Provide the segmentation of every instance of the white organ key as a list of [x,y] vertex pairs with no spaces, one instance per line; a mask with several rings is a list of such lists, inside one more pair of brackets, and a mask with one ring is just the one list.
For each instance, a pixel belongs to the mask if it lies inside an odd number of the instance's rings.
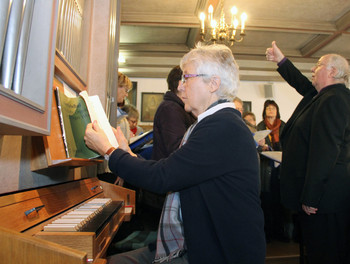
[[72,214],[74,215],[70,214],[66,214],[68,215],[64,215],[60,218],[63,219],[82,219],[89,220],[88,215],[80,215]]
[[78,231],[79,229],[78,225],[74,224],[49,224],[46,226],[44,226],[44,231]]
[[61,218],[59,219],[58,219],[52,222],[52,224],[79,224],[83,225],[86,221],[83,219],[69,219]]

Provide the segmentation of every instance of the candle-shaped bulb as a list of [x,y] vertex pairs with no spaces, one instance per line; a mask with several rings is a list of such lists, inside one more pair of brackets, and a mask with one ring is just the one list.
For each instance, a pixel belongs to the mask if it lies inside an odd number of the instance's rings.
[[247,14],[244,12],[243,14],[242,12],[241,19],[241,35],[243,33],[244,35],[245,23],[247,18]]
[[236,7],[237,6],[233,6],[231,10],[232,15],[236,15],[238,11]]
[[209,19],[210,25],[212,23],[213,17],[213,7],[211,4],[208,9]]
[[216,28],[217,24],[216,20],[212,20],[211,25],[211,26],[213,30],[212,29],[212,34],[213,38],[216,38]]
[[237,29],[239,23],[238,19],[235,18],[233,24],[234,29]]
[[205,15],[202,11],[200,14],[201,26],[202,32],[203,34],[205,29],[204,28]]
[[234,24],[234,20],[236,16],[238,10],[237,10],[236,6],[233,6],[231,10],[231,26],[232,28]]

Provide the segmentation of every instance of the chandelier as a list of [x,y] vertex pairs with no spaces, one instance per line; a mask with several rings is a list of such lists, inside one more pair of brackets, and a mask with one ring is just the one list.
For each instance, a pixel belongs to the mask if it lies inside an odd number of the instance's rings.
[[[237,18],[238,9],[234,6],[232,7],[231,12],[231,19],[230,24],[226,24],[225,18],[225,14],[223,6],[224,1],[220,1],[221,3],[221,12],[220,17],[218,23],[213,17],[213,7],[211,4],[208,9],[208,15],[206,16],[203,12],[200,14],[201,28],[201,33],[200,33],[202,41],[207,44],[212,43],[220,43],[228,45],[233,46],[234,42],[240,42],[244,39],[245,33],[245,24],[247,17],[247,13],[241,13],[240,22]],[[238,33],[239,29],[240,24],[240,33]]]

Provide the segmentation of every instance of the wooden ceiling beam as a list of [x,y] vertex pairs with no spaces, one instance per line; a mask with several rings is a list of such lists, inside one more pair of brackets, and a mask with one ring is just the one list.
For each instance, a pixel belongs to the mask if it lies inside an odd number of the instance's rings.
[[325,35],[319,35],[308,43],[308,44],[301,49],[301,53],[303,57],[309,57],[311,56],[332,42],[343,34],[347,34],[349,32],[345,32],[350,28],[350,11],[348,11],[334,23],[336,30],[330,35],[329,36]]
[[350,29],[350,11],[349,11],[346,13],[335,22],[335,24],[337,28],[338,31],[346,31]]

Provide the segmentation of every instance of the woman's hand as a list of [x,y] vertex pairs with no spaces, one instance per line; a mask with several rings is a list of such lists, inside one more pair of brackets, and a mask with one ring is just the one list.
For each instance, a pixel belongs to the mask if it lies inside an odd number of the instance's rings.
[[260,146],[264,146],[265,144],[265,139],[260,139],[262,140],[258,141],[258,145]]
[[127,152],[131,155],[133,156],[137,156],[136,154],[132,152],[129,146],[129,142],[128,141],[125,137],[120,127],[118,125],[117,129],[116,129],[112,127],[113,132],[118,142],[119,146],[119,148]]
[[265,139],[260,139],[262,140],[258,141],[258,145],[260,146],[262,151],[268,151],[269,149],[269,147],[266,143]]
[[87,125],[84,138],[85,142],[86,145],[91,149],[97,152],[102,156],[106,153],[108,149],[112,147],[107,137],[104,132],[99,126],[97,121],[94,121],[94,122]]

